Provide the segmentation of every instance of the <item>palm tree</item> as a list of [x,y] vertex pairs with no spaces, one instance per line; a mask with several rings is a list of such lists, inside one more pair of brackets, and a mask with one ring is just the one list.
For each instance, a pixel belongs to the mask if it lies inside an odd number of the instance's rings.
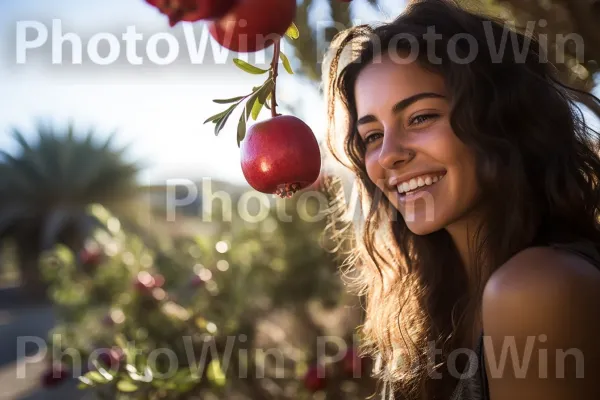
[[77,135],[72,122],[62,133],[51,125],[37,124],[37,141],[28,142],[19,129],[13,129],[12,134],[18,145],[18,151],[13,154],[0,150],[0,193],[0,243],[11,238],[15,244],[18,263],[21,274],[22,286],[27,292],[27,296],[46,299],[45,285],[39,276],[38,265],[41,254],[60,242],[76,252],[81,249],[86,238],[99,222],[87,211],[89,204],[98,203],[117,214],[125,210],[137,193],[137,174],[140,169],[138,165],[124,161],[124,149],[114,150],[111,145],[114,133],[104,143],[96,143],[93,128],[83,135]]

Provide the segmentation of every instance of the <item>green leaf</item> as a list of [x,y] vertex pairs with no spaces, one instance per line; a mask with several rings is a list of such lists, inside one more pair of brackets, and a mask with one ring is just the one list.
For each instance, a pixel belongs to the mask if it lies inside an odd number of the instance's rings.
[[252,108],[251,111],[251,115],[253,120],[256,120],[264,104],[264,98],[262,102],[259,95],[254,103]]
[[122,380],[118,382],[117,387],[119,391],[130,393],[130,392],[134,392],[138,390],[138,386],[131,382],[126,380]]
[[208,118],[208,119],[203,122],[203,124],[206,124],[208,122],[218,122],[218,120],[222,118],[229,110],[231,108],[229,108],[225,110]]
[[283,64],[284,67],[289,74],[294,74],[294,73],[291,67],[289,60],[286,55],[282,52],[280,52],[280,59],[282,60]]
[[110,374],[107,370],[98,364],[97,360],[93,360],[92,362],[96,369],[99,374],[104,377],[104,378],[107,382],[113,380],[114,376]]
[[126,370],[130,373],[138,374],[137,368],[133,365],[131,364],[127,364],[126,366]]
[[138,372],[128,371],[128,373],[131,379],[135,381],[141,382],[145,382],[147,383],[152,381],[153,379],[153,375],[152,371],[148,365],[144,370],[144,375],[139,374]]
[[233,111],[238,104],[236,103],[227,109],[224,114],[216,123],[214,131],[215,135],[216,137],[223,128],[226,122]]
[[86,374],[84,376],[92,381],[99,383],[107,383],[108,381],[103,375],[96,371],[91,371]]
[[253,74],[263,74],[268,72],[269,70],[262,69],[248,63],[238,58],[234,58],[233,60],[234,62],[238,67],[246,72]]
[[258,94],[257,98],[252,108],[251,113],[253,119],[256,120],[262,108],[265,103],[267,97],[272,91],[274,85],[272,81],[269,81],[261,90]]
[[78,388],[80,389],[84,389],[90,386],[95,386],[95,383],[90,379],[85,376],[81,376],[77,379],[81,382],[78,384]]
[[246,103],[245,108],[245,114],[247,120],[250,117],[254,104],[261,93],[267,86],[272,87],[273,83],[272,78],[268,78],[262,85],[258,87],[253,88],[253,93]]
[[213,99],[213,102],[220,104],[226,104],[236,102],[241,100],[247,96],[238,96],[236,97],[235,97],[227,99]]
[[256,100],[260,91],[261,90],[259,90],[252,95],[246,103],[245,108],[244,114],[246,119],[250,117],[251,113],[254,103]]
[[226,376],[221,368],[220,363],[218,359],[214,359],[209,363],[207,371],[207,375],[208,379],[218,386],[223,386],[226,382]]
[[299,38],[299,31],[297,27],[293,21],[292,24],[288,28],[285,34],[285,35],[294,40]]
[[240,148],[240,144],[243,139],[244,139],[246,132],[246,119],[245,112],[242,112],[242,113],[239,120],[237,131],[237,144]]

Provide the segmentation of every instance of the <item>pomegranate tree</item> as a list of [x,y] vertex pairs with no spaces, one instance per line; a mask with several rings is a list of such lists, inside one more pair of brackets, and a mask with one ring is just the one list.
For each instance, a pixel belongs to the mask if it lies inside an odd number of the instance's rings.
[[[314,134],[309,126],[297,117],[277,113],[276,84],[280,59],[287,73],[294,74],[288,59],[280,50],[280,40],[275,38],[272,61],[269,69],[262,69],[236,58],[233,62],[243,70],[252,74],[269,74],[262,85],[254,87],[251,93],[228,99],[218,99],[213,101],[222,104],[231,104],[227,109],[208,118],[205,122],[213,122],[215,126],[215,135],[219,134],[229,117],[240,104],[246,103],[240,115],[237,127],[237,142],[241,152],[241,166],[244,176],[251,187],[263,193],[273,194],[283,198],[290,198],[295,193],[312,185],[319,176],[321,165],[321,155],[319,146]],[[271,110],[271,118],[253,125],[247,130],[247,122],[250,117],[255,121],[264,106]],[[286,32],[287,36],[293,39],[298,37],[298,31],[293,23]]]
[[[313,132],[308,125],[298,118],[277,113],[276,86],[280,61],[288,73],[293,74],[288,58],[281,50],[280,43],[286,37],[293,40],[300,36],[294,21],[297,7],[296,0],[145,0],[168,15],[171,26],[180,21],[207,20],[210,34],[222,47],[238,52],[247,53],[273,47],[272,60],[268,69],[260,68],[236,57],[232,61],[242,70],[251,74],[268,76],[264,82],[246,94],[227,99],[214,99],[215,103],[228,105],[226,109],[206,119],[204,123],[215,123],[214,132],[218,135],[232,114],[240,105],[244,104],[237,125],[237,144],[241,152],[241,167],[247,182],[258,191],[288,198],[300,190],[312,187],[319,177],[321,166],[321,156],[319,146]],[[271,118],[253,125],[247,130],[247,123],[250,117],[255,121],[264,106],[271,110]]]

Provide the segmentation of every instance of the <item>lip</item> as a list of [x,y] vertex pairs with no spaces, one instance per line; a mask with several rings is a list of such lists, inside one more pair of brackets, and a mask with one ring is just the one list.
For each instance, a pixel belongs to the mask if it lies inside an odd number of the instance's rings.
[[415,178],[424,175],[433,174],[437,174],[437,173],[441,174],[446,175],[447,171],[444,169],[439,170],[433,170],[419,171],[402,175],[392,177],[388,180],[388,184],[392,189],[402,182],[406,182],[413,178]]

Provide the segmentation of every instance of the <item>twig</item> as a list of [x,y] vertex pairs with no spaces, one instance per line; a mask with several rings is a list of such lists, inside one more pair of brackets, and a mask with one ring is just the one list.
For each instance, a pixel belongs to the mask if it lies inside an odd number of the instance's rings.
[[272,117],[276,117],[278,115],[276,111],[276,105],[277,107],[276,98],[276,81],[278,74],[278,68],[280,53],[280,40],[282,39],[277,39],[274,44],[274,48],[273,57],[271,64],[272,73],[273,87],[271,97],[271,111]]

